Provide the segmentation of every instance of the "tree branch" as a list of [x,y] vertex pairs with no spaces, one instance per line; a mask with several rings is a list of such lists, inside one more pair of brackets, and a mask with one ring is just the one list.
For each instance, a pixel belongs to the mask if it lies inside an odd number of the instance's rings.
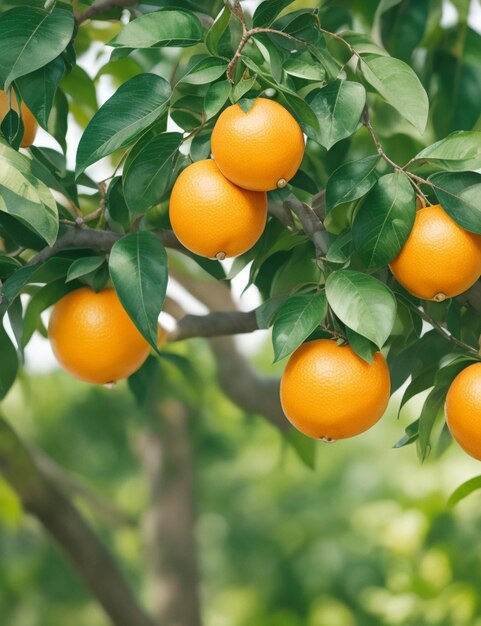
[[323,224],[313,209],[308,205],[299,200],[292,195],[284,202],[298,218],[301,223],[304,233],[311,239],[315,246],[317,258],[322,258],[326,256],[329,245],[328,238]]
[[88,20],[94,18],[99,15],[107,12],[115,8],[125,8],[137,4],[137,0],[98,0],[82,13],[76,16],[76,20],[79,25]]
[[150,494],[150,501],[143,528],[152,574],[151,582],[157,618],[161,626],[201,626],[201,618],[195,535],[194,486],[193,457],[190,433],[190,416],[186,407],[176,400],[170,399],[153,407],[153,417],[155,421],[155,430],[143,433],[136,439],[136,449],[147,477]]
[[50,482],[38,468],[27,448],[20,440],[9,424],[0,416],[0,471],[15,491],[27,511],[37,518],[67,554],[72,564],[100,603],[115,626],[155,626],[152,621],[139,606],[111,554],[72,504]]
[[[33,265],[38,263],[42,263],[54,256],[59,252],[66,249],[74,249],[91,248],[103,252],[109,252],[116,241],[121,238],[121,235],[112,231],[106,231],[89,228],[83,228],[76,226],[66,228],[65,234],[60,237],[53,246],[44,248],[29,261],[29,265]],[[181,252],[187,252],[171,230],[160,230],[155,233],[164,246],[175,249]]]
[[247,312],[236,311],[214,312],[204,315],[194,315],[188,314],[181,318],[177,323],[176,329],[169,334],[169,341],[178,341],[196,337],[202,337],[206,338],[211,337],[232,335],[236,334],[251,333],[259,328],[257,323],[255,310]]

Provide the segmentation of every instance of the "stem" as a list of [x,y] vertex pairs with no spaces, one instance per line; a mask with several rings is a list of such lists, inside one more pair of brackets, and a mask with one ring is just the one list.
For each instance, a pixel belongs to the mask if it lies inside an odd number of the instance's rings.
[[405,298],[402,298],[405,303],[425,321],[431,325],[436,330],[448,341],[462,350],[479,358],[479,353],[476,349],[456,338],[443,327],[443,325],[429,315],[424,309],[418,307]]

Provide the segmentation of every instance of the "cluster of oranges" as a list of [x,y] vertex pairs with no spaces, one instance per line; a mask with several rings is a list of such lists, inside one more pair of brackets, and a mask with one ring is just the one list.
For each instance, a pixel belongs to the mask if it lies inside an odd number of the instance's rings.
[[[267,191],[284,187],[298,170],[304,154],[304,138],[300,126],[286,109],[274,101],[259,97],[247,111],[238,104],[230,106],[219,116],[212,133],[212,158],[192,163],[178,177],[171,194],[169,213],[173,230],[185,248],[201,256],[220,259],[240,255],[252,247],[262,234],[267,218]],[[295,427],[308,436],[329,441],[355,436],[372,427],[384,415],[390,396],[390,377],[385,357],[378,351],[370,364],[364,361],[348,345],[325,339],[304,343],[290,357],[281,380],[281,401],[285,414]],[[150,346],[129,317],[112,287],[96,293],[87,286],[67,294],[55,306],[49,323],[49,335],[53,350],[61,364],[78,378],[91,383],[107,384],[129,376],[141,366],[150,352]],[[416,297],[440,302],[465,291],[481,276],[481,236],[464,230],[438,205],[418,210],[410,236],[390,267],[397,281]],[[450,386],[446,403],[447,421],[453,436],[468,453],[481,460],[481,441],[478,436],[481,407],[481,363],[475,363],[461,372]],[[24,127],[23,147],[28,147],[34,139],[38,124],[23,102],[20,109]],[[0,121],[10,109],[7,95],[0,91]],[[166,339],[166,333],[159,327],[159,346]],[[11,106],[19,111],[14,97]]]
[[[386,361],[380,352],[376,353],[371,365],[364,361],[347,345],[341,346],[330,340],[318,340],[303,344],[289,359],[281,383],[281,399],[284,412],[294,426],[306,435],[330,441],[354,436],[368,429],[381,418],[387,406],[390,394],[390,378]],[[405,244],[390,266],[394,276],[409,292],[420,298],[442,302],[447,298],[456,296],[470,288],[481,275],[481,236],[465,230],[454,221],[439,204],[420,209],[416,214],[413,228]],[[446,417],[452,435],[469,454],[481,461],[481,447],[479,417],[481,413],[481,363],[475,363],[464,370],[456,377],[449,390],[446,402]]]
[[267,217],[267,191],[284,187],[299,169],[304,153],[304,137],[299,124],[285,108],[276,102],[263,98],[258,98],[246,113],[239,104],[228,106],[220,115],[213,129],[211,144],[213,158],[192,163],[179,176],[172,190],[169,209],[171,225],[177,237],[186,248],[201,256],[220,259],[240,255],[252,247],[263,233]]

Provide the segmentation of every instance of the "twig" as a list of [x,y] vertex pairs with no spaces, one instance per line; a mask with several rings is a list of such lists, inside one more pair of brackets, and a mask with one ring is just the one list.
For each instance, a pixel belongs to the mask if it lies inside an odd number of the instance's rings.
[[427,313],[424,308],[418,307],[405,298],[402,300],[425,321],[441,334],[446,340],[452,343],[462,350],[479,357],[479,352],[471,346],[458,339],[450,333],[436,320]]

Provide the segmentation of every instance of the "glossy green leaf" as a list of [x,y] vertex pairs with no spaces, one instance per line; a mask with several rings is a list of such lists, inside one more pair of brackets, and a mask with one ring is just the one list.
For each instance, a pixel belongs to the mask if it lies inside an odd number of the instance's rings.
[[384,345],[393,328],[396,315],[396,301],[390,289],[381,282],[371,276],[350,269],[341,269],[330,274],[326,282],[326,293],[329,305],[338,318],[347,326],[364,337],[370,340],[380,348]]
[[105,261],[105,257],[97,256],[92,256],[90,257],[82,257],[74,261],[69,268],[65,282],[67,283],[89,274],[99,268]]
[[121,47],[134,49],[156,47],[184,47],[194,45],[202,40],[203,28],[197,16],[192,12],[178,9],[174,10],[164,9],[145,14],[128,23],[108,44],[117,48]]
[[44,286],[35,293],[31,298],[25,311],[23,332],[22,343],[24,348],[28,343],[32,336],[39,326],[41,313],[54,304],[69,292],[76,288],[75,285],[66,285],[63,279],[59,279]]
[[324,81],[326,76],[326,71],[321,65],[317,63],[311,58],[290,57],[284,62],[283,67],[284,71],[289,75],[307,80],[318,81]]
[[430,165],[438,169],[453,171],[475,169],[481,167],[481,132],[477,131],[455,131],[443,139],[427,147],[417,154],[413,163],[410,168],[416,170]]
[[321,89],[317,89],[309,93],[306,100],[314,112],[318,120],[319,128],[317,132],[313,132],[310,136],[327,149],[329,149],[340,140],[350,136],[356,131],[360,123],[360,119],[366,100],[366,93],[364,87],[359,83],[343,80],[338,80]]
[[436,419],[443,407],[447,391],[447,387],[433,387],[424,404],[419,421],[419,436],[417,440],[417,444],[418,454],[421,461],[425,460],[429,454],[431,449],[431,435]]
[[239,100],[253,87],[257,80],[257,76],[253,75],[248,78],[241,80],[232,87],[231,99],[234,104]]
[[170,91],[170,85],[166,80],[157,75],[145,73],[134,77],[121,86],[107,102],[97,112],[83,133],[78,147],[76,161],[76,175],[78,176],[90,165],[118,149],[125,147],[131,144],[166,112]]
[[314,295],[298,295],[288,298],[281,306],[275,315],[272,334],[275,357],[275,362],[291,354],[314,330],[322,321],[326,312],[326,297],[324,293],[319,293]]
[[453,508],[455,506],[462,500],[477,490],[481,489],[481,475],[476,477],[472,478],[465,482],[456,489],[449,498],[447,505],[449,508]]
[[355,353],[368,363],[372,363],[376,352],[378,351],[378,347],[371,341],[346,326],[346,332],[348,343]]
[[228,64],[227,61],[218,57],[206,57],[193,66],[181,79],[180,82],[196,85],[199,85],[213,82],[219,78],[225,73]]
[[395,258],[408,238],[414,223],[416,208],[416,198],[415,193],[406,175],[400,172],[382,176],[372,190],[362,201],[354,220],[352,231],[354,245],[362,260],[367,268],[381,267],[387,264]]
[[0,141],[0,210],[13,216],[51,245],[55,242],[59,226],[56,202],[47,186],[35,177],[32,172],[32,161],[6,144]]
[[47,130],[57,141],[63,150],[66,153],[66,137],[68,122],[69,106],[68,101],[63,91],[59,88],[58,88],[55,95],[53,106],[49,117]]
[[228,7],[224,7],[224,8],[207,33],[205,39],[206,46],[212,55],[218,55],[223,52],[219,49],[219,43],[223,35],[228,28],[231,16],[231,13]]
[[72,12],[61,9],[55,9],[51,12],[29,6],[21,8],[15,8],[0,15],[0,82],[6,90],[14,80],[37,70],[56,58],[65,49],[73,34],[74,20]]
[[393,107],[422,134],[426,127],[429,109],[429,101],[425,90],[416,74],[407,64],[400,60],[392,57],[367,54],[362,57],[360,68],[367,82]]
[[265,27],[270,26],[283,9],[290,5],[295,0],[265,0],[259,4],[254,13],[253,20],[253,27]]
[[123,185],[125,199],[130,211],[133,216],[145,213],[149,209],[160,201],[168,189],[172,181],[175,160],[183,140],[182,133],[168,132],[156,136],[152,139],[141,149],[135,155],[132,161],[127,163]]
[[48,120],[53,104],[56,91],[64,72],[64,63],[61,57],[58,57],[45,66],[16,80],[16,84],[25,103],[43,128],[47,128]]
[[476,233],[481,234],[481,174],[474,172],[441,172],[430,176],[429,180],[432,184],[438,200],[445,210],[459,225],[468,230]]
[[156,351],[158,350],[158,318],[162,309],[168,281],[167,256],[164,248],[160,241],[152,232],[135,232],[125,236],[116,242],[112,248],[109,260],[109,268],[112,281],[117,294],[123,306],[141,333]]
[[204,100],[204,110],[206,121],[217,115],[227,101],[228,100],[231,87],[229,82],[226,80],[213,83],[208,87]]
[[284,436],[297,455],[304,465],[310,469],[314,470],[316,466],[316,440],[309,437],[307,437],[295,429],[290,429]]
[[328,181],[326,188],[326,210],[328,213],[341,204],[351,202],[360,198],[370,191],[370,190],[377,182],[379,175],[376,169],[380,159],[379,155],[374,155],[344,164],[334,171]]

